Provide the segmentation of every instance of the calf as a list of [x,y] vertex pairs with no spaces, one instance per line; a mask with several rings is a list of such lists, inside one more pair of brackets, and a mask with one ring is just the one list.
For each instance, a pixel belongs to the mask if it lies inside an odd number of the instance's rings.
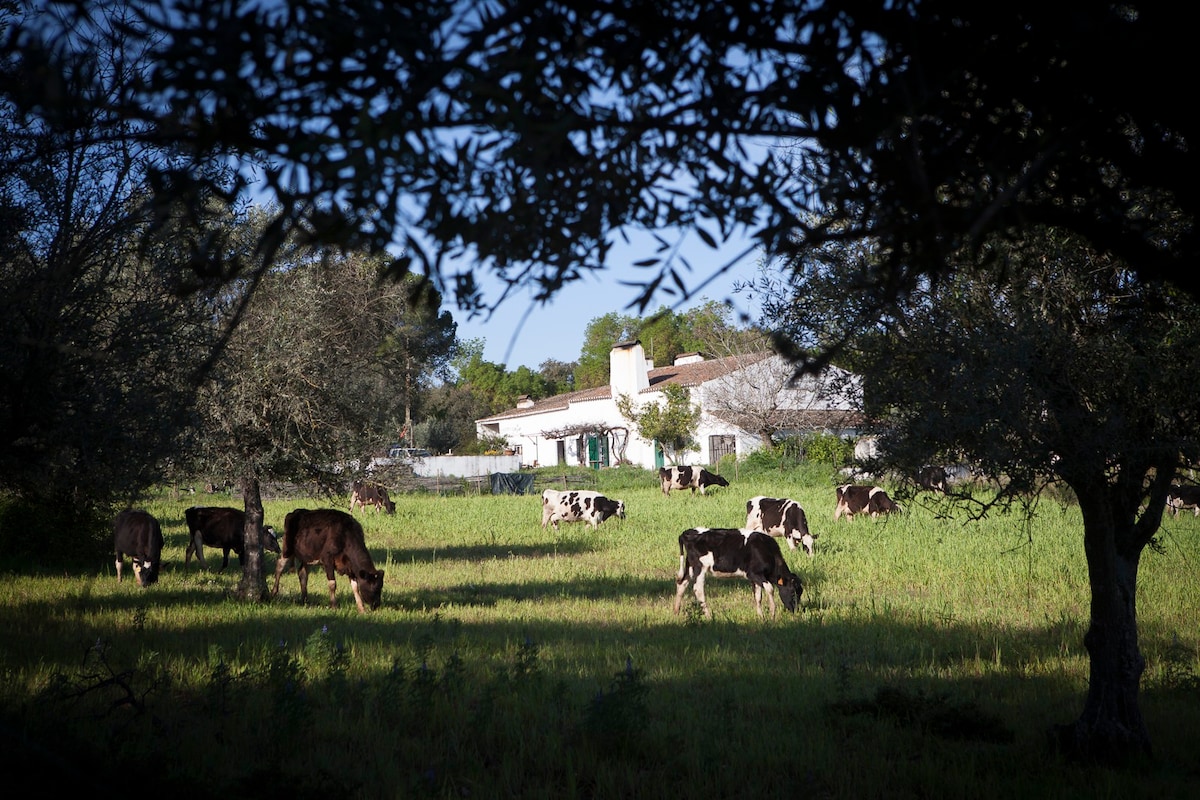
[[664,495],[669,496],[671,489],[681,489],[690,488],[693,496],[698,488],[701,494],[705,495],[707,487],[712,486],[729,487],[728,481],[720,475],[709,472],[703,468],[690,466],[681,467],[666,467],[660,468],[659,473],[661,488]]
[[139,586],[144,588],[157,581],[161,563],[161,556],[164,540],[159,521],[154,516],[143,510],[124,510],[114,518],[113,529],[116,573],[120,584],[122,578],[124,555],[130,555],[135,577]]
[[1200,486],[1192,485],[1173,485],[1167,494],[1166,503],[1173,516],[1177,516],[1180,511],[1186,509],[1192,509],[1194,516],[1200,516]]
[[581,521],[589,523],[594,531],[601,522],[611,517],[624,519],[626,515],[624,501],[611,499],[596,491],[582,490],[559,491],[547,489],[542,492],[542,528],[546,528],[549,522],[557,532],[560,521]]
[[331,608],[336,608],[336,572],[348,577],[360,613],[365,611],[366,605],[375,610],[380,605],[384,571],[376,570],[366,546],[362,527],[356,519],[346,512],[334,509],[296,509],[286,515],[281,555],[277,562],[272,596],[277,596],[281,574],[294,564],[299,578],[302,604],[307,601],[307,571],[309,565],[319,563],[323,565],[328,583]]
[[350,513],[354,513],[356,504],[364,509],[368,504],[373,506],[377,513],[382,507],[388,515],[395,514],[395,503],[390,498],[387,489],[382,486],[361,481],[356,481],[352,484],[351,491]]
[[836,488],[837,502],[834,514],[834,522],[844,515],[851,520],[856,514],[868,513],[873,517],[883,514],[902,512],[902,507],[888,496],[885,490],[877,486],[847,484]]
[[794,549],[799,542],[810,558],[813,554],[815,536],[811,534],[803,508],[795,500],[757,496],[747,501],[745,528],[764,532],[772,536],[784,538],[790,549]]
[[766,592],[773,620],[777,612],[773,594],[778,591],[786,610],[794,612],[802,590],[802,583],[789,569],[777,542],[765,533],[746,529],[724,528],[718,529],[690,528],[679,535],[679,565],[674,612],[679,613],[683,596],[690,580],[694,585],[694,592],[706,617],[711,619],[712,615],[706,601],[704,590],[705,576],[710,572],[716,577],[739,576],[746,577],[753,587],[757,615],[762,618],[762,593]]
[[[189,539],[185,554],[185,569],[194,553],[201,567],[206,567],[203,552],[203,546],[222,548],[223,553],[222,571],[227,567],[230,550],[237,555],[240,565],[243,561],[244,547],[245,512],[237,508],[194,506],[185,510],[185,519],[189,532]],[[262,546],[264,550],[279,553],[280,549],[274,529],[270,526],[263,526]]]

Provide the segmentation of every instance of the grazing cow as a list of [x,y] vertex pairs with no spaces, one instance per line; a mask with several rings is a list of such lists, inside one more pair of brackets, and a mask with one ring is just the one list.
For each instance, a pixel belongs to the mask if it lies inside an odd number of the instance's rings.
[[693,496],[698,488],[702,496],[706,493],[706,487],[715,486],[729,487],[728,481],[720,475],[709,472],[703,468],[690,466],[666,467],[660,468],[659,473],[661,488],[664,495],[669,496],[671,489],[681,489],[690,488]]
[[851,519],[858,513],[868,513],[873,517],[883,514],[902,512],[902,507],[888,496],[885,490],[878,486],[845,484],[836,488],[837,502],[834,514],[834,522],[844,515]]
[[674,612],[679,613],[683,596],[690,580],[705,617],[712,618],[704,593],[705,575],[710,573],[717,577],[741,576],[747,578],[753,587],[756,610],[759,617],[763,617],[761,602],[762,594],[766,592],[773,620],[777,612],[774,595],[777,590],[786,609],[794,613],[803,588],[799,578],[790,571],[777,542],[764,532],[732,528],[709,529],[705,528],[690,528],[679,535],[679,565]]
[[1173,516],[1177,516],[1180,511],[1186,509],[1192,509],[1194,516],[1200,516],[1200,486],[1192,485],[1172,485],[1167,495],[1166,504]]
[[[203,551],[204,546],[221,548],[223,552],[222,571],[227,567],[230,550],[236,554],[240,565],[243,560],[244,542],[245,512],[237,508],[194,506],[185,510],[185,519],[189,532],[189,540],[185,554],[185,569],[194,553],[201,567],[206,567]],[[280,549],[274,529],[270,526],[263,526],[263,550],[279,553]]]
[[136,580],[139,586],[144,588],[157,581],[161,564],[161,556],[164,540],[159,521],[154,516],[143,510],[124,510],[115,517],[113,524],[115,563],[118,582],[122,581],[123,562],[125,554],[130,556]]
[[785,538],[790,550],[795,548],[799,542],[810,558],[813,554],[815,536],[811,534],[803,508],[794,500],[761,496],[755,496],[746,502],[746,528],[761,531],[773,536]]
[[359,612],[365,612],[365,606],[375,609],[380,606],[384,572],[376,569],[366,547],[362,525],[349,513],[334,509],[296,509],[285,516],[281,557],[277,561],[272,597],[277,596],[281,575],[294,564],[300,583],[302,604],[307,601],[307,571],[309,565],[319,563],[324,566],[329,588],[331,608],[336,608],[336,573],[348,576]]
[[611,499],[596,491],[582,490],[559,491],[547,489],[542,492],[542,526],[544,530],[549,522],[557,532],[560,521],[585,521],[595,530],[599,524],[610,517],[626,518],[624,501]]
[[382,486],[361,481],[355,481],[352,485],[350,512],[353,513],[356,505],[364,509],[369,505],[373,506],[376,513],[382,508],[390,515],[395,513],[395,503],[390,499],[387,489]]
[[918,487],[926,491],[939,491],[943,493],[947,493],[948,477],[945,469],[939,466],[926,466],[917,471],[916,482]]

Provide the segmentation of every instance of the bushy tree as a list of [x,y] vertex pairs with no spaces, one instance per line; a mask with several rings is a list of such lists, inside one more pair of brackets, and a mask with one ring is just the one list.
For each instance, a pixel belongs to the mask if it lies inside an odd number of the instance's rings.
[[651,402],[636,405],[628,395],[620,395],[617,399],[617,407],[622,416],[635,428],[638,435],[646,441],[657,441],[663,450],[664,458],[675,464],[685,452],[700,449],[695,437],[701,413],[700,407],[691,403],[689,389],[677,384],[667,384],[662,391],[665,400],[662,404]]
[[[920,465],[960,459],[995,482],[995,496],[965,495],[959,499],[977,515],[1014,502],[1028,503],[1047,487],[1061,482],[1072,489],[1082,513],[1091,596],[1089,628],[1084,641],[1092,662],[1087,697],[1081,718],[1058,732],[1065,750],[1111,761],[1150,752],[1150,740],[1138,701],[1144,662],[1138,643],[1136,603],[1139,562],[1145,548],[1155,542],[1170,484],[1181,468],[1194,468],[1200,458],[1200,400],[1193,389],[1193,355],[1200,346],[1200,303],[1160,282],[1142,280],[1119,259],[1090,249],[1069,233],[1033,230],[1023,242],[992,241],[990,258],[963,263],[953,276],[920,288],[873,329],[834,332],[852,351],[864,378],[863,409],[881,433],[879,468],[913,476]],[[796,341],[825,336],[824,323],[846,324],[836,309],[849,286],[846,271],[808,264],[796,293],[767,310]]]

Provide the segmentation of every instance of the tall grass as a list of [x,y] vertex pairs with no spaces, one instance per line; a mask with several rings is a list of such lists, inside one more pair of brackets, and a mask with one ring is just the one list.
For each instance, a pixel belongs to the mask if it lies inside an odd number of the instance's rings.
[[[1046,731],[1077,716],[1086,690],[1088,590],[1077,508],[1045,503],[1031,524],[1014,515],[968,523],[929,503],[911,502],[901,517],[833,522],[833,478],[819,469],[723,472],[733,485],[706,496],[660,492],[652,473],[622,468],[599,473],[599,488],[627,502],[628,519],[542,530],[537,496],[400,496],[395,516],[359,512],[376,565],[387,571],[382,609],[358,615],[345,578],[338,577],[339,608],[331,610],[320,570],[310,576],[309,604],[301,606],[295,573],[284,576],[277,600],[259,607],[232,600],[238,570],[184,568],[184,508],[196,498],[156,497],[146,505],[165,524],[166,562],[160,583],[146,590],[116,580],[111,558],[84,572],[12,571],[0,583],[0,736],[13,778],[87,785],[93,795],[146,782],[187,796],[520,797],[814,796],[821,797],[1185,797],[1200,779],[1196,562],[1200,555],[1200,519],[1167,519],[1160,553],[1147,551],[1142,561],[1138,602],[1142,648],[1148,661],[1142,700],[1158,758],[1137,772],[1087,769],[1061,763],[1046,752]],[[693,525],[739,526],[752,494],[794,497],[805,507],[818,544],[814,558],[783,550],[805,585],[800,613],[759,621],[745,580],[709,581],[713,621],[702,619],[689,592],[684,613],[672,615],[678,532]],[[291,508],[329,505],[310,497],[268,501],[266,521],[279,527]]]

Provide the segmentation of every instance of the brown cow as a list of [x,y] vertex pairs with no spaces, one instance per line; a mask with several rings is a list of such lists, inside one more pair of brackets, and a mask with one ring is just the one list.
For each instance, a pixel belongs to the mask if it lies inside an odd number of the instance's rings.
[[382,507],[389,515],[395,513],[395,504],[390,498],[386,488],[377,484],[368,483],[361,481],[354,481],[351,488],[350,512],[353,513],[356,505],[365,510],[368,504],[373,506],[377,513]]
[[330,608],[336,608],[336,573],[348,576],[359,612],[365,612],[366,605],[375,610],[380,605],[384,571],[376,570],[366,546],[362,527],[356,519],[346,512],[334,509],[296,509],[285,516],[282,551],[276,567],[273,597],[278,594],[280,578],[284,571],[294,565],[299,579],[302,603],[307,602],[307,571],[309,565],[319,563],[324,566],[330,594]]

